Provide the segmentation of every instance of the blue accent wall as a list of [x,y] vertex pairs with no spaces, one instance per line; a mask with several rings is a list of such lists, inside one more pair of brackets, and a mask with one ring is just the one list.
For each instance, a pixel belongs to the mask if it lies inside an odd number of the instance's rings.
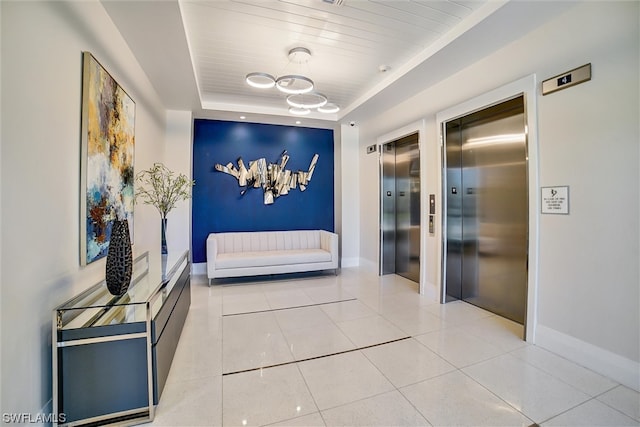
[[[197,119],[194,123],[193,164],[193,174],[196,184],[193,189],[192,210],[192,250],[194,263],[206,262],[206,240],[210,232],[291,230],[298,229],[323,229],[334,232],[334,136],[332,130],[239,122]],[[285,169],[307,171],[314,154],[319,156],[312,179],[303,193],[299,188],[290,191],[288,195],[280,196],[270,205],[264,205],[262,188],[251,188],[241,197],[240,192],[242,188],[235,177],[215,170],[213,166],[217,163],[225,165],[231,162],[237,167],[237,159],[241,156],[248,169],[249,162],[264,157],[268,163],[277,163],[285,149],[290,157]]]

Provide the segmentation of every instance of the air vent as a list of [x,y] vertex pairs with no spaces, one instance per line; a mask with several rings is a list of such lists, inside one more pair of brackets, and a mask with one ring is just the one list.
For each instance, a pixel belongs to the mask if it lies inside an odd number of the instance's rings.
[[346,0],[322,0],[323,2],[336,6],[342,6]]

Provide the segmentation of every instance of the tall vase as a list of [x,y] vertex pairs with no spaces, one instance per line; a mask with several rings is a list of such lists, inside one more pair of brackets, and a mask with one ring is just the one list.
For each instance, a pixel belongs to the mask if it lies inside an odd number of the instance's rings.
[[161,253],[162,255],[166,255],[168,254],[168,250],[166,238],[167,221],[167,217],[163,217],[162,219],[161,217]]
[[131,281],[132,271],[132,250],[129,229],[127,219],[123,220],[113,220],[107,257],[105,278],[107,287],[110,293],[116,296],[123,295],[127,290]]

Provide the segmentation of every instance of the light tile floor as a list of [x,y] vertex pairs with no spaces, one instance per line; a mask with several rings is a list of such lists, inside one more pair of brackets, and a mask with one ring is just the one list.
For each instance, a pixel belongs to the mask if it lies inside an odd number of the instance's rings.
[[228,426],[263,425],[294,426],[482,426],[589,426],[640,426],[640,394],[613,381],[522,340],[522,326],[460,301],[440,306],[435,299],[418,295],[417,284],[395,275],[381,277],[356,269],[342,269],[339,275],[309,275],[250,281],[229,281],[209,287],[205,277],[192,277],[192,304],[152,426]]

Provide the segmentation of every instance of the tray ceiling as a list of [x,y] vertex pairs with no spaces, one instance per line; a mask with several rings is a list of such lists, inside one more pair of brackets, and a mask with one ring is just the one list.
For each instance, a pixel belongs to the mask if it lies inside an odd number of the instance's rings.
[[[464,0],[337,0],[333,3],[323,0],[102,0],[101,2],[129,45],[168,109],[191,110],[201,117],[212,111],[218,116],[232,113],[235,118],[242,114],[289,118],[286,96],[275,89],[262,90],[249,87],[243,79],[250,72],[266,72],[277,77],[286,74],[303,74],[314,80],[317,90],[342,108],[338,113],[326,114],[314,112],[305,118],[322,122],[334,122],[358,117],[355,113],[372,108],[379,112],[384,106],[412,95],[413,86],[418,82],[423,87],[459,70],[460,58],[465,55],[466,61],[478,59],[539,25],[550,17],[550,7],[556,13],[567,7],[551,2]],[[312,56],[306,64],[291,63],[286,55],[294,46],[310,49]]]

